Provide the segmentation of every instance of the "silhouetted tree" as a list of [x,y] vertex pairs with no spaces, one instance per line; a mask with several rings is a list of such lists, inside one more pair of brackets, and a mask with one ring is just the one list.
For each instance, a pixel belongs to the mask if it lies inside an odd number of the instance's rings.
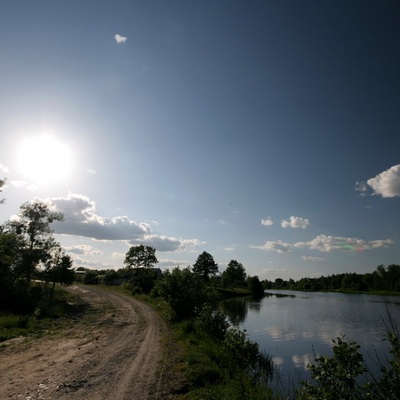
[[227,269],[222,273],[223,285],[225,286],[240,287],[246,285],[246,274],[244,266],[236,260],[231,260],[228,265]]
[[21,255],[18,264],[15,265],[16,278],[25,280],[24,290],[27,291],[30,285],[33,274],[37,266],[41,263],[45,263],[50,256],[51,250],[58,245],[53,238],[52,231],[50,224],[55,221],[63,221],[63,214],[52,210],[48,204],[38,200],[34,201],[25,203],[20,207],[20,211],[18,218],[8,223],[9,230],[19,236],[20,246],[19,251]]
[[215,275],[218,271],[218,265],[214,260],[213,256],[205,251],[203,253],[199,255],[193,267],[192,271],[196,274],[203,278],[203,279],[207,281],[209,279],[210,275]]
[[264,297],[264,287],[258,277],[259,276],[252,276],[254,277],[249,277],[247,278],[247,282],[248,286],[252,293],[252,296],[255,298],[260,298]]
[[131,278],[131,281],[136,284],[140,291],[147,293],[149,293],[153,286],[157,277],[157,273],[151,269],[158,261],[155,255],[155,249],[150,246],[139,245],[131,247],[126,254],[126,257],[124,262],[128,268],[135,268],[134,273]]

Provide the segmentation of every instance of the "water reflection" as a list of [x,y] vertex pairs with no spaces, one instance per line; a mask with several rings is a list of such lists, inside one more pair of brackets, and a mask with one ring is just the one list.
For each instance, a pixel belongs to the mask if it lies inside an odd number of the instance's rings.
[[229,323],[234,326],[237,327],[246,320],[248,313],[249,305],[249,301],[244,298],[240,297],[238,298],[234,298],[222,301],[220,305],[222,310],[227,316]]
[[332,340],[345,335],[346,340],[354,340],[360,345],[365,361],[370,363],[375,353],[382,357],[386,356],[388,352],[388,345],[383,320],[387,320],[387,308],[393,317],[400,322],[400,298],[384,298],[379,296],[363,295],[350,295],[338,293],[310,293],[278,291],[268,293],[265,298],[257,302],[244,298],[229,299],[222,302],[221,306],[231,324],[247,331],[250,339],[257,342],[262,350],[270,354],[279,370],[286,375],[295,376],[300,379],[307,379],[309,375],[306,369],[308,363],[315,358],[315,354],[328,356],[332,355]]

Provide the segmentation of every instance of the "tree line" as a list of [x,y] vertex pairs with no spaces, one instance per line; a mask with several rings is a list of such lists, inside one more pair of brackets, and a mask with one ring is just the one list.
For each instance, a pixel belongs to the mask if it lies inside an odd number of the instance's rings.
[[[112,269],[97,271],[81,267],[77,268],[76,279],[88,284],[95,284],[118,285],[122,283],[130,283],[133,293],[150,293],[157,281],[172,273],[168,269],[162,273],[160,269],[154,268],[158,262],[155,254],[156,249],[150,246],[139,245],[137,246],[131,246],[126,254],[124,262],[125,267],[117,270]],[[183,268],[201,280],[206,286],[221,289],[242,289],[254,297],[262,297],[264,293],[264,288],[258,276],[251,276],[247,274],[243,264],[235,260],[230,261],[225,271],[219,273],[218,265],[215,261],[213,256],[204,250],[197,258],[192,267]],[[182,269],[176,266],[172,271]]]
[[302,278],[296,282],[294,279],[285,280],[278,278],[274,281],[264,280],[262,282],[264,289],[278,289],[308,291],[339,291],[362,292],[377,292],[382,291],[395,293],[400,291],[400,265],[392,264],[388,266],[380,265],[371,273],[360,274],[354,273],[349,273],[335,274],[328,276],[323,276],[316,278]]

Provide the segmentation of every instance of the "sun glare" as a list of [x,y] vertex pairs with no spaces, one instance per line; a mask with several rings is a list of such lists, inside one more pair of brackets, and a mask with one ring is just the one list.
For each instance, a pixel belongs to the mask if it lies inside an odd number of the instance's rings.
[[50,135],[41,135],[27,138],[21,142],[18,149],[17,160],[20,171],[23,175],[31,181],[44,184],[54,183],[65,180],[71,174],[73,163],[71,151],[68,145],[61,141]]

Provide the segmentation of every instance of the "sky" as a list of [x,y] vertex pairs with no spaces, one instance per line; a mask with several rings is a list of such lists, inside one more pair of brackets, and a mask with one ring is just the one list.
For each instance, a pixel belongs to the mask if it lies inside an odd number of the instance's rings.
[[248,274],[270,280],[320,276],[349,272],[370,273],[379,265],[400,264],[400,0],[307,0],[199,1],[47,0],[2,0],[0,18],[0,178],[8,179],[0,197],[7,199],[0,207],[0,223],[16,216],[22,203],[39,198],[63,213],[66,221],[53,225],[56,238],[73,257],[74,266],[99,269],[122,268],[128,247],[142,244],[155,247],[160,269],[191,266],[204,250],[212,255],[222,273],[231,259],[242,263]]

